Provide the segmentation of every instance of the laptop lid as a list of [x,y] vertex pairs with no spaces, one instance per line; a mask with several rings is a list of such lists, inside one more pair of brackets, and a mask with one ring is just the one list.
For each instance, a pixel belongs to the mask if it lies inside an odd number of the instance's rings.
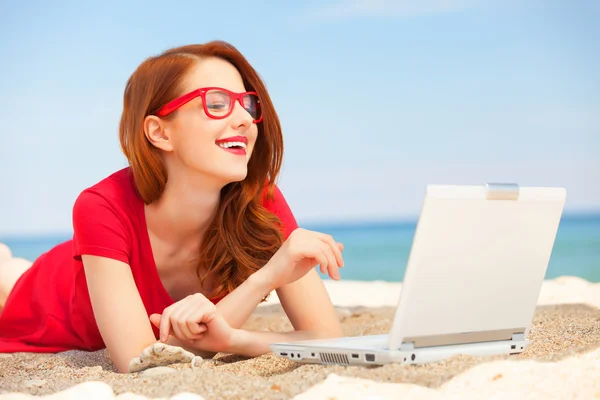
[[388,344],[389,349],[412,348],[510,339],[515,335],[522,337],[528,335],[542,285],[550,258],[566,197],[565,188],[522,187],[512,184],[487,184],[480,186],[428,185],[415,233],[399,300]]

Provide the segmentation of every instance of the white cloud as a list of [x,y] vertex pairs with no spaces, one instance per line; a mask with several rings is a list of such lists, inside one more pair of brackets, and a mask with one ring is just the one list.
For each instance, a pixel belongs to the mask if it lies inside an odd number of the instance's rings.
[[359,17],[405,17],[425,14],[455,12],[482,3],[482,1],[474,0],[421,0],[417,1],[413,0],[340,0],[336,2],[314,8],[309,11],[309,19],[318,20],[335,20]]

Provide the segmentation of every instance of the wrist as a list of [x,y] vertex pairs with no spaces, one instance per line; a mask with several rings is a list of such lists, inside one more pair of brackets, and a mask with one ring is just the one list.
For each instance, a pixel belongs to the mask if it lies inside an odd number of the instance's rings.
[[237,354],[244,355],[244,349],[248,349],[247,348],[250,342],[248,336],[248,331],[241,329],[234,329],[231,336],[228,348],[226,352]]
[[261,298],[267,295],[271,292],[276,289],[273,284],[273,279],[272,279],[266,266],[252,274],[248,279],[249,283],[253,286],[253,289],[261,294]]

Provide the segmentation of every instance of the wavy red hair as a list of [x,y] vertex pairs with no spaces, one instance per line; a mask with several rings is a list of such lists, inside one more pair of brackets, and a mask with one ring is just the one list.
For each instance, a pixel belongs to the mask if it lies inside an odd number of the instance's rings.
[[274,192],[274,185],[281,168],[283,153],[283,143],[280,122],[265,86],[256,71],[239,51],[231,44],[221,41],[215,41],[204,44],[190,45],[170,49],[159,55],[146,59],[135,71],[127,82],[124,93],[124,106],[119,129],[121,148],[128,160],[138,193],[147,205],[154,202],[161,196],[168,178],[159,150],[148,141],[143,131],[143,121],[149,115],[154,115],[165,104],[182,94],[184,78],[196,63],[207,57],[218,57],[231,63],[241,74],[246,90],[259,93],[264,119],[258,125],[258,136],[248,167],[247,177],[242,181],[229,184],[223,188],[215,218],[210,225],[201,244],[200,261],[197,271],[202,284],[208,276],[215,277],[216,285],[208,296],[219,297],[233,290],[267,262],[283,243],[280,220],[262,206],[265,195],[271,198]]

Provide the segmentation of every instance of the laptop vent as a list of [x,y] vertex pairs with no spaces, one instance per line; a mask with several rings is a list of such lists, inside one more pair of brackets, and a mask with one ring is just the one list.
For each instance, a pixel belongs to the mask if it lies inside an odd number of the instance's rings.
[[349,365],[349,363],[347,355],[343,354],[329,353],[320,353],[320,358],[323,363],[330,364],[342,364]]

